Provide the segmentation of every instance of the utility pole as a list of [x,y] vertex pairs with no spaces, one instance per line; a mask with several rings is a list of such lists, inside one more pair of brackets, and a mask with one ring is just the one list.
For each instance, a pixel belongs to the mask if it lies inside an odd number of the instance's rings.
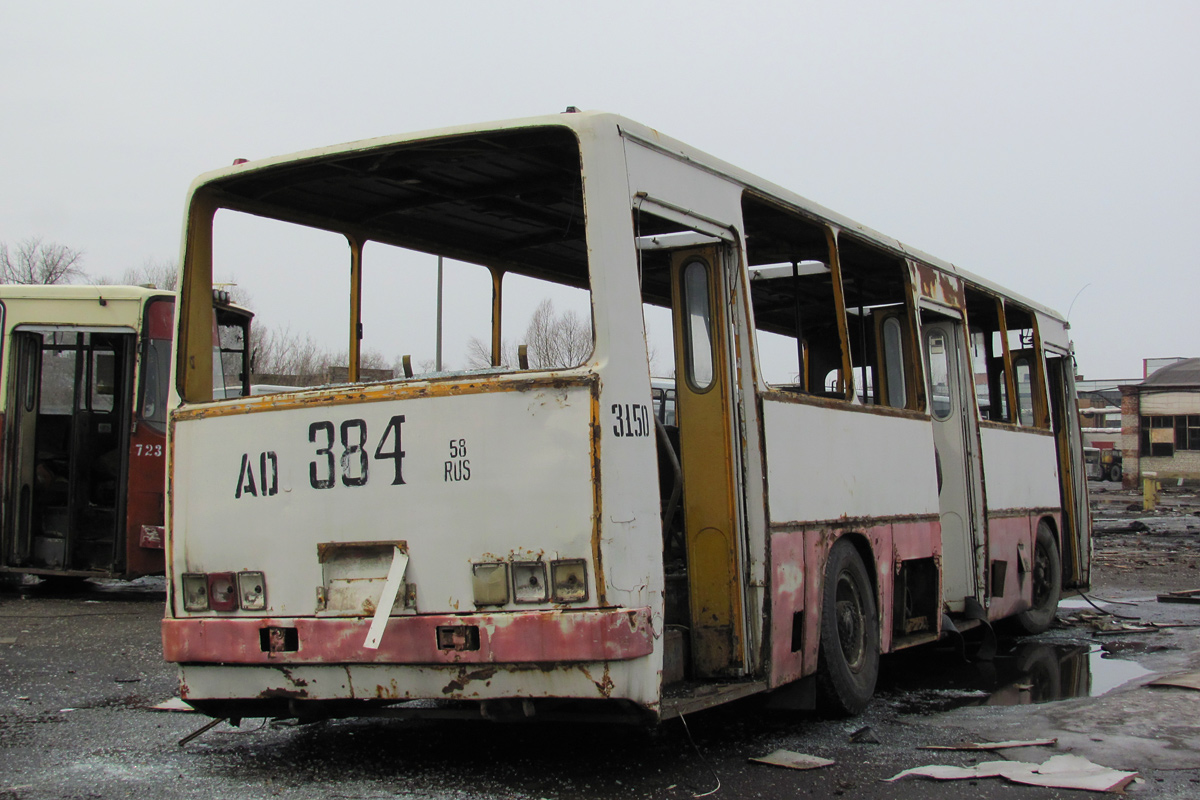
[[435,372],[442,372],[442,317],[443,295],[443,257],[438,255],[437,283],[436,339],[435,356]]

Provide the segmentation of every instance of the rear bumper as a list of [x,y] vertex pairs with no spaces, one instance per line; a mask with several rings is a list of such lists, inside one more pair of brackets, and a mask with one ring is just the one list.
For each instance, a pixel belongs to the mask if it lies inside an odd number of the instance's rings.
[[[566,611],[547,611],[464,615],[419,615],[390,617],[378,650],[363,647],[371,621],[367,618],[166,618],[161,625],[165,660],[183,664],[283,665],[288,664],[393,664],[398,665],[579,663],[627,661],[652,654],[654,637],[649,608]],[[265,629],[295,629],[294,649],[272,651]],[[447,646],[448,635],[439,636],[439,629],[474,629],[468,650]]]

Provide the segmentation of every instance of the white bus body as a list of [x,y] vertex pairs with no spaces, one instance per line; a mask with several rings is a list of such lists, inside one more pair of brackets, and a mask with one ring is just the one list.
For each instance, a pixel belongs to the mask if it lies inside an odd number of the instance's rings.
[[[1049,625],[1061,586],[1088,582],[1090,531],[1066,326],[1061,316],[627,119],[599,113],[568,114],[373,140],[233,166],[198,178],[188,206],[170,444],[169,598],[163,633],[166,658],[180,665],[183,698],[212,716],[326,716],[460,710],[424,701],[471,701],[489,716],[597,712],[654,720],[754,693],[791,687],[790,700],[807,703],[813,689],[842,712],[860,711],[873,691],[880,653],[938,639],[949,619],[960,630],[1013,616],[1030,631]],[[206,345],[211,285],[214,263],[238,245],[214,235],[230,218],[278,220],[282,228],[342,235],[350,281],[330,305],[348,333],[351,383],[214,401]],[[480,266],[491,292],[486,369],[432,372],[373,384],[356,381],[362,335],[395,320],[368,314],[375,247],[404,248]],[[514,291],[534,279],[585,291],[591,335],[582,356],[529,365],[506,354]],[[653,320],[668,320],[673,369],[671,425],[652,398]]]

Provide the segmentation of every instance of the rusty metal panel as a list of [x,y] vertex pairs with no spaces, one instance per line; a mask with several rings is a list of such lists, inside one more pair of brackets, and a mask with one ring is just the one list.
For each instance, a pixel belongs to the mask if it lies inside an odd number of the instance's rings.
[[917,291],[919,299],[940,306],[963,311],[966,306],[963,280],[958,276],[935,268],[919,262],[910,260],[909,265],[912,282]]
[[[165,659],[172,662],[223,664],[340,664],[369,663],[402,665],[471,663],[486,664],[578,663],[633,660],[651,654],[656,639],[649,608],[452,615],[428,615],[392,617],[377,650],[362,646],[371,623],[370,618],[222,618],[164,619],[162,629]],[[262,631],[274,628],[295,628],[299,645],[295,652],[275,652],[262,644]],[[453,645],[454,636],[439,635],[439,629],[473,628],[478,641],[474,649]]]

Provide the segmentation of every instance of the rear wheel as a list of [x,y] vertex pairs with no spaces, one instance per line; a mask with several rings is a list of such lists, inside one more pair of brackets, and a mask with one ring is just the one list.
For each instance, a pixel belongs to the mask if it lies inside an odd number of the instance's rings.
[[825,708],[839,714],[853,715],[862,712],[873,695],[879,667],[879,624],[873,586],[862,560],[852,543],[842,538],[831,549],[826,567],[821,614],[818,682]]
[[1049,523],[1044,520],[1039,522],[1035,543],[1032,576],[1032,604],[1029,609],[1020,613],[1014,617],[1014,622],[1021,631],[1028,634],[1035,634],[1047,631],[1055,618],[1061,591],[1061,562],[1057,544]]

